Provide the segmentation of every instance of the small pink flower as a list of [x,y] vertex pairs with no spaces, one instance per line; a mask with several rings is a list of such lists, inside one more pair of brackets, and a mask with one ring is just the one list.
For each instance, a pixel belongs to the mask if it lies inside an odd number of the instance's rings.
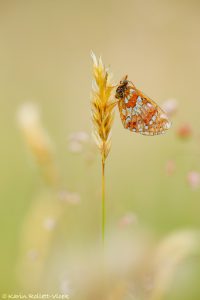
[[170,176],[174,174],[176,167],[175,162],[172,160],[168,160],[165,167],[166,172],[168,176]]
[[200,187],[200,173],[196,171],[190,171],[187,176],[187,180],[189,185],[192,189],[196,189]]
[[138,220],[137,221],[137,216],[133,213],[131,212],[129,212],[125,214],[119,221],[119,225],[120,227],[124,227],[132,224],[137,224]]
[[168,99],[170,100],[166,100],[163,104],[162,107],[163,109],[169,117],[171,117],[177,112],[178,104],[176,99]]
[[179,137],[185,139],[189,138],[189,136],[190,138],[192,134],[192,130],[190,125],[188,124],[184,124],[182,125],[181,125],[177,131],[178,138]]

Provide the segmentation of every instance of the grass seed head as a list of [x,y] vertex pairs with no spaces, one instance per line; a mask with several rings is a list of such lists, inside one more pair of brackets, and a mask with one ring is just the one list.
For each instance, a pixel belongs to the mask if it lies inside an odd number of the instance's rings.
[[92,51],[91,55],[93,62],[93,77],[94,77],[92,85],[92,102],[91,100],[92,108],[93,135],[97,145],[100,150],[102,155],[102,159],[105,161],[109,153],[111,146],[111,130],[113,123],[114,116],[113,112],[114,104],[112,100],[112,94],[114,87],[111,82],[111,75],[108,69],[106,69],[102,61],[101,56],[98,60]]

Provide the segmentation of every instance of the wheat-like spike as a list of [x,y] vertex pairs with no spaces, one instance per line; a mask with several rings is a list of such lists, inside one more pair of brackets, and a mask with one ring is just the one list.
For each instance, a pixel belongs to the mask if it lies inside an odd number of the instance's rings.
[[94,53],[91,51],[91,56],[93,60],[93,73],[94,79],[92,85],[92,114],[93,130],[93,134],[95,141],[101,152],[102,158],[104,162],[109,153],[111,145],[111,130],[113,122],[114,117],[113,112],[114,104],[112,100],[111,101],[112,96],[112,92],[114,87],[111,83],[110,79],[111,75],[104,65],[101,58],[97,59]]
[[104,245],[105,231],[106,210],[105,201],[105,161],[109,153],[111,146],[111,130],[113,123],[114,116],[113,113],[113,109],[116,103],[112,100],[112,92],[114,88],[110,81],[111,75],[108,70],[104,66],[101,57],[97,60],[95,55],[92,51],[91,56],[93,60],[93,75],[94,77],[92,85],[92,98],[91,105],[93,128],[93,135],[96,143],[101,152],[102,170],[102,240]]

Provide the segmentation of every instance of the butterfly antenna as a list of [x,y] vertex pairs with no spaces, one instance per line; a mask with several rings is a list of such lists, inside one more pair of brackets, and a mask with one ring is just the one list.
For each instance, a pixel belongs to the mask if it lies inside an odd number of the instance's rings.
[[135,87],[135,86],[132,81],[127,81],[130,83]]

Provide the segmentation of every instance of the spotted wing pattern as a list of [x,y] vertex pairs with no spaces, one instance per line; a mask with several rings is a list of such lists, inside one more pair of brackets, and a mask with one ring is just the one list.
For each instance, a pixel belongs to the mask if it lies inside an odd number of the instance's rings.
[[136,89],[134,85],[128,85],[123,98],[118,101],[118,105],[122,122],[125,128],[131,130],[129,131],[137,132],[144,135],[157,135],[165,133],[166,130],[170,128],[171,124],[167,116],[164,112],[156,103],[146,96],[140,91]]

